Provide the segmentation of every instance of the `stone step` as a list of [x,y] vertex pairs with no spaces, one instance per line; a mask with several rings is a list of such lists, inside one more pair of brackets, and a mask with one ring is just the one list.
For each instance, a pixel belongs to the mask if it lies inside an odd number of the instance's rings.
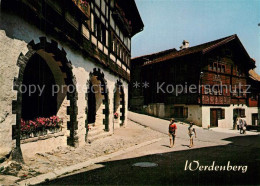
[[103,128],[101,129],[102,128],[93,130],[91,129],[88,133],[89,138],[91,135],[91,137],[97,135],[98,135],[104,132],[104,129]]
[[111,136],[112,134],[112,132],[107,132],[103,131],[103,132],[97,135],[91,136],[89,136],[89,134],[87,139],[88,143],[92,143],[92,142],[97,140],[100,139],[104,138],[108,136]]
[[104,130],[105,126],[103,125],[96,125],[98,126],[89,125],[90,129],[89,131],[90,133],[95,131]]

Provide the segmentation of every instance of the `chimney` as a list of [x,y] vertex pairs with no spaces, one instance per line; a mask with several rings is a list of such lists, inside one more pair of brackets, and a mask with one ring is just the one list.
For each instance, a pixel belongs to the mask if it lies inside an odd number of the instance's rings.
[[181,47],[180,45],[180,50],[186,49],[189,48],[189,42],[185,40],[183,40],[182,45]]

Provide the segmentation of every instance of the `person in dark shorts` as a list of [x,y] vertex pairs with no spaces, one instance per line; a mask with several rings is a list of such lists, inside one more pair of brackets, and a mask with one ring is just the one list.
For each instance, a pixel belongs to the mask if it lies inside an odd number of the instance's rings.
[[177,126],[174,122],[176,121],[172,118],[170,121],[169,127],[169,131],[170,143],[170,147],[171,149],[174,145],[176,134]]
[[194,127],[192,126],[194,125],[193,122],[190,122],[190,126],[188,128],[188,134],[190,138],[190,147],[189,145],[190,149],[194,144],[193,143],[193,138],[194,134],[196,139],[196,132]]

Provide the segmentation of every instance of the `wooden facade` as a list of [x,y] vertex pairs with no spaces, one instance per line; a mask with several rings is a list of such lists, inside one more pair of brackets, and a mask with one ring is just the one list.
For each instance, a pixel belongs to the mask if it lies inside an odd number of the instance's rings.
[[130,82],[130,70],[131,48],[131,37],[142,30],[144,26],[134,0],[127,1],[117,0],[73,0],[69,1],[65,0],[21,0],[13,2],[4,0],[2,2],[2,6],[4,10],[13,11],[25,18],[30,22],[48,34],[57,36],[61,41],[68,42],[74,47],[87,57],[93,58],[97,63],[109,69],[117,75]]
[[[255,68],[255,61],[250,58],[236,34],[224,38],[200,45],[180,50],[173,50],[169,53],[160,52],[161,56],[155,58],[151,58],[152,55],[143,56],[132,60],[132,68],[140,74],[133,73],[131,78],[132,86],[139,81],[141,86],[145,81],[150,86],[145,88],[143,86],[137,87],[131,87],[132,91],[130,95],[130,104],[133,110],[142,110],[143,106],[139,106],[135,103],[138,98],[143,100],[143,105],[162,103],[166,105],[191,105],[219,107],[228,107],[232,105],[244,105],[248,107],[259,107],[259,81],[253,80],[250,76],[249,71]],[[221,109],[216,109],[212,111],[216,118],[223,118],[225,114]],[[181,106],[182,114],[172,114],[183,118],[188,117],[185,110],[185,106]],[[179,113],[179,110],[175,112],[173,107],[172,113]]]

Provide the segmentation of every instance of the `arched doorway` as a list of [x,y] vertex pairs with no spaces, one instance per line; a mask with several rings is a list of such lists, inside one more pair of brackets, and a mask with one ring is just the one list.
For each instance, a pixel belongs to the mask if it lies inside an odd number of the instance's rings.
[[86,97],[87,103],[86,116],[87,114],[86,124],[87,136],[88,134],[88,128],[90,127],[94,129],[109,131],[109,110],[108,95],[108,91],[106,81],[104,78],[104,74],[98,69],[95,68],[91,74],[90,72],[90,77],[88,83],[88,91]]
[[[77,111],[78,113],[77,104],[78,94],[76,88],[76,81],[73,75],[71,62],[67,60],[66,53],[63,48],[59,50],[57,41],[52,40],[48,42],[45,37],[41,37],[40,42],[36,45],[33,40],[27,45],[28,51],[25,55],[21,53],[17,61],[17,65],[19,68],[19,72],[18,77],[14,79],[13,89],[17,91],[17,99],[12,101],[12,108],[13,114],[16,114],[16,125],[13,126],[12,135],[14,140],[16,140],[16,146],[12,153],[12,159],[23,163],[23,159],[20,145],[21,141],[20,139],[21,133],[21,118],[24,117],[29,119],[41,116],[48,116],[56,113],[62,102],[65,98],[69,101],[69,105],[67,108],[67,113],[69,116],[69,120],[67,123],[67,129],[70,131],[69,136],[67,141],[68,145],[74,146],[77,142],[76,134],[77,126]],[[45,84],[45,88],[42,92],[42,96],[38,96],[39,90],[38,90],[30,96],[23,93],[22,89],[23,83],[28,85],[32,84],[39,85]],[[61,86],[64,85],[55,95],[50,89],[53,84]],[[49,95],[51,91],[53,95]]]
[[124,125],[125,117],[125,99],[124,88],[122,83],[119,79],[116,84],[115,86],[114,95],[114,126],[122,126]]
[[29,61],[27,64],[24,72],[23,85],[27,90],[22,93],[22,104],[21,115],[22,119],[27,120],[33,120],[38,117],[43,117],[47,118],[57,114],[57,92],[52,92],[52,88],[56,85],[55,80],[51,70],[45,61],[36,53]]

